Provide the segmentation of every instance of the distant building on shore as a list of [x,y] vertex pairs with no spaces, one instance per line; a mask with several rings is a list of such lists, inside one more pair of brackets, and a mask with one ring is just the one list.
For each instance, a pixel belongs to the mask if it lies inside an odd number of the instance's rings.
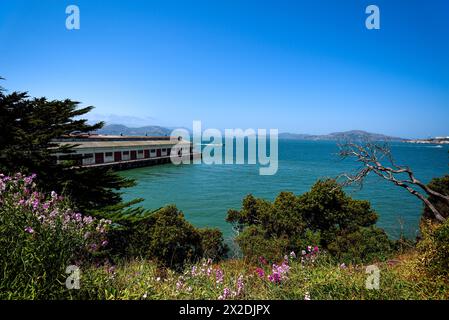
[[182,148],[189,150],[189,157],[193,157],[193,148],[190,141],[184,141],[180,138],[176,138],[167,136],[118,136],[90,134],[78,134],[63,137],[53,141],[61,146],[74,145],[73,149],[73,153],[57,155],[57,161],[63,161],[69,159],[75,160],[76,164],[83,167],[90,166],[108,166],[119,170],[154,165],[158,164],[169,163],[171,157],[181,157]]
[[411,143],[426,144],[449,144],[449,136],[443,137],[445,136],[440,136],[442,137],[437,137],[425,139],[420,139],[408,140],[407,142]]

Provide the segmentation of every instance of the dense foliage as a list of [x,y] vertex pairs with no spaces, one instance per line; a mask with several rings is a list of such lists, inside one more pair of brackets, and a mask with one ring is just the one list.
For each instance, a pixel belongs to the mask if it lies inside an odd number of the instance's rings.
[[449,220],[447,220],[442,224],[434,223],[427,221],[422,222],[421,227],[422,238],[418,245],[418,250],[423,254],[422,260],[425,266],[426,271],[433,276],[439,276],[448,279],[449,273]]
[[0,298],[24,298],[28,299],[55,298],[65,289],[64,282],[67,277],[65,270],[70,265],[82,266],[93,262],[107,245],[106,232],[110,225],[109,221],[95,219],[72,210],[68,201],[54,192],[49,195],[37,191],[34,181],[34,175],[25,177],[19,173],[11,177],[0,175],[0,267],[2,274],[0,285]]
[[[45,98],[30,98],[26,93],[16,92],[9,94],[0,89],[0,172],[7,174],[13,174],[18,171],[27,174],[36,173],[39,177],[39,187],[49,192],[54,191],[69,196],[76,207],[83,211],[97,209],[102,209],[106,206],[116,205],[121,202],[120,194],[115,191],[132,185],[133,181],[125,179],[108,169],[96,167],[92,168],[79,168],[75,170],[71,170],[77,159],[73,154],[73,146],[63,146],[56,144],[53,140],[72,133],[87,133],[101,128],[103,123],[89,125],[86,120],[79,118],[93,109],[91,107],[79,108],[79,103],[71,100],[54,100],[50,101]],[[55,154],[64,154],[67,160],[57,163],[55,159]]]
[[[431,189],[444,195],[449,195],[449,174],[439,178],[434,178],[428,185]],[[445,201],[440,198],[433,196],[429,196],[429,200],[433,204],[443,217],[449,218],[449,203]],[[423,217],[427,219],[432,218],[433,214],[431,213],[429,208],[425,205],[424,210]]]
[[318,245],[343,261],[364,262],[385,258],[390,252],[392,248],[392,244],[383,230],[376,227],[377,214],[372,210],[368,201],[355,200],[345,194],[341,186],[331,179],[317,182],[310,191],[299,196],[286,192],[280,193],[273,203],[248,195],[243,201],[242,210],[229,210],[227,220],[232,223],[240,233],[236,239],[244,255],[255,260],[260,256],[272,259],[278,258],[281,252],[296,250],[309,244]]
[[157,261],[159,265],[178,269],[183,267],[186,262],[194,262],[203,257],[210,257],[215,259],[219,259],[226,255],[227,247],[223,244],[221,231],[217,229],[198,229],[185,220],[183,213],[174,206],[167,206],[156,211],[147,217],[132,223],[127,223],[125,228],[114,230],[111,231],[111,244],[113,248],[113,254],[122,258],[133,258],[137,257],[142,258],[153,259]]

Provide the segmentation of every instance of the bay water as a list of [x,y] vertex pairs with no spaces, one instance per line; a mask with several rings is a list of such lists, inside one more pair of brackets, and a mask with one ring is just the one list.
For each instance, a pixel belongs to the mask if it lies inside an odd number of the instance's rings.
[[[208,165],[204,164],[178,165],[168,164],[134,169],[120,172],[123,176],[135,179],[138,185],[124,190],[123,196],[125,200],[140,198],[146,199],[140,204],[148,209],[155,209],[174,203],[184,214],[187,220],[199,227],[217,227],[223,231],[226,241],[233,238],[232,226],[225,221],[228,209],[240,209],[243,198],[249,193],[265,199],[272,200],[282,191],[289,191],[299,194],[307,192],[318,179],[333,178],[344,172],[352,172],[359,166],[354,161],[348,160],[342,161],[338,155],[338,147],[335,141],[319,141],[279,140],[279,167],[277,173],[271,176],[260,176],[258,165]],[[391,237],[396,238],[401,234],[413,239],[417,235],[419,221],[423,207],[422,202],[402,188],[396,186],[389,182],[372,175],[367,180],[362,189],[350,187],[345,189],[353,198],[369,200],[379,216],[378,225],[386,230]],[[438,177],[449,173],[449,146],[423,145],[397,142],[391,145],[393,155],[397,163],[407,165],[414,171],[417,178],[425,182],[429,181],[434,177]]]

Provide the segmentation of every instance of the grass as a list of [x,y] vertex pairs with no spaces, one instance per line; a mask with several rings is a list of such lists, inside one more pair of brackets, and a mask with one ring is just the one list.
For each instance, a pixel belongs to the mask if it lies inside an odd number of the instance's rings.
[[[429,276],[421,266],[420,257],[415,251],[398,256],[394,263],[377,263],[380,273],[380,290],[366,288],[365,283],[367,278],[366,267],[361,265],[351,265],[343,268],[323,254],[315,262],[303,263],[299,260],[293,259],[289,262],[288,278],[279,283],[273,283],[268,280],[266,275],[262,278],[256,272],[257,267],[243,260],[230,260],[215,264],[200,263],[189,267],[181,274],[167,269],[159,268],[152,261],[136,260],[117,265],[114,270],[107,267],[87,269],[83,272],[81,280],[81,289],[70,293],[70,298],[95,299],[217,299],[224,294],[225,287],[232,293],[227,299],[259,299],[264,300],[305,299],[320,300],[337,299],[341,300],[380,299],[385,300],[420,299],[449,299],[449,284],[447,279]],[[223,271],[223,282],[217,282],[217,270]],[[266,274],[271,271],[270,266],[264,266]],[[239,276],[243,285],[239,293]]]

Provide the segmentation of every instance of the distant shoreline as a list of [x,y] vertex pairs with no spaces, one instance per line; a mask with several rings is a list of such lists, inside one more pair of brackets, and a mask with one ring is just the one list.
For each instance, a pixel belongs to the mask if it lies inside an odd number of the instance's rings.
[[439,144],[437,145],[445,144],[449,144],[449,137],[443,137],[441,138],[435,138],[423,139],[419,139],[407,140],[406,142],[410,143],[421,144]]

